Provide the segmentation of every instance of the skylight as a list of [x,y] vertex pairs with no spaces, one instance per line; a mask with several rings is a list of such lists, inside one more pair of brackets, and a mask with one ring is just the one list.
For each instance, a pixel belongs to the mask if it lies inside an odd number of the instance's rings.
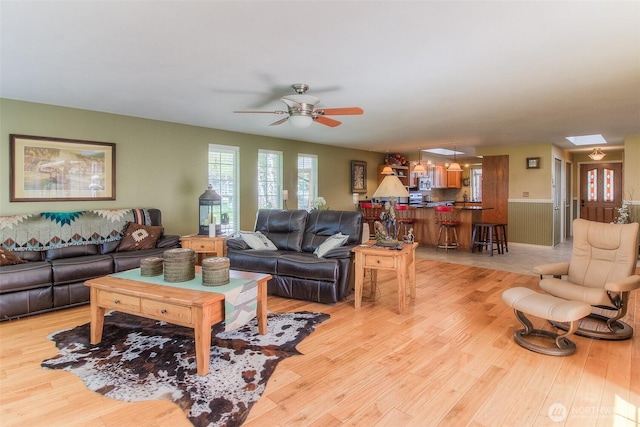
[[570,141],[570,142],[577,146],[588,145],[600,145],[607,144],[606,140],[605,140],[601,134],[593,134],[595,135],[571,136],[565,138]]
[[464,152],[461,152],[448,149],[440,148],[435,148],[433,149],[424,149],[420,151],[422,151],[445,156],[448,156],[456,154],[457,155],[464,154]]

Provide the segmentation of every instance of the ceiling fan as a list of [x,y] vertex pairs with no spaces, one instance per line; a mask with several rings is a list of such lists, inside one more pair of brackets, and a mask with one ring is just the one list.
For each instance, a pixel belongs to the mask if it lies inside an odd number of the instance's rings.
[[328,117],[330,115],[360,115],[364,113],[363,109],[359,107],[333,108],[322,108],[314,109],[316,104],[320,102],[319,98],[305,94],[309,87],[307,84],[298,83],[291,86],[297,94],[282,97],[281,100],[287,105],[287,110],[265,111],[256,111],[252,110],[244,111],[234,111],[234,113],[255,113],[278,114],[288,114],[288,116],[275,122],[270,124],[270,126],[280,125],[288,120],[294,127],[305,128],[311,125],[314,121],[327,126],[334,127],[339,126],[342,122]]

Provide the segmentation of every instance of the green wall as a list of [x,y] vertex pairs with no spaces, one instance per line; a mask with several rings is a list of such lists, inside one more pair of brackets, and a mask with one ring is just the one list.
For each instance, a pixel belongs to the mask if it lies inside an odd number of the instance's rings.
[[[163,224],[167,233],[182,235],[197,232],[197,216],[198,198],[207,187],[207,152],[209,143],[240,147],[240,229],[252,229],[257,208],[257,154],[259,149],[282,150],[284,159],[284,188],[289,190],[288,208],[296,208],[297,153],[318,155],[319,195],[324,196],[330,209],[354,210],[350,186],[350,160],[367,161],[367,185],[369,197],[377,186],[377,165],[383,162],[384,154],[333,146],[229,132],[214,129],[62,107],[4,99],[0,99],[0,173],[0,215],[7,215],[48,211],[69,211],[89,209],[112,209],[138,207],[156,207],[163,211]],[[116,201],[50,202],[9,202],[9,138],[9,134],[18,134],[116,143]]]

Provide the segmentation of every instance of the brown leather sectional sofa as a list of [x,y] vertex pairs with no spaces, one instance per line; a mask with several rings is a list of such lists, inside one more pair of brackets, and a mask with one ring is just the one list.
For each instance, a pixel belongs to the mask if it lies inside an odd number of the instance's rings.
[[[120,240],[96,243],[88,243],[44,250],[20,250],[13,253],[26,262],[13,265],[0,266],[0,321],[17,318],[83,304],[89,302],[89,289],[83,285],[85,280],[139,267],[143,258],[162,255],[165,250],[179,247],[179,236],[169,235],[161,235],[154,248],[121,252],[117,251]],[[161,226],[161,211],[157,209],[146,209],[151,226]],[[5,241],[0,241],[1,246]]]

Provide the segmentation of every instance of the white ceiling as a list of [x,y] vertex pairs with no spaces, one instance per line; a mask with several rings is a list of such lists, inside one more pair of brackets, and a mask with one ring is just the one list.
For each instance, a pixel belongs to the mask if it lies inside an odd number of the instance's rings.
[[[241,132],[377,151],[408,151],[457,143],[458,150],[472,155],[478,145],[552,143],[569,149],[565,136],[601,133],[611,146],[621,146],[626,135],[640,134],[640,2],[636,1],[525,1],[11,1],[1,0],[0,97],[93,110]],[[292,93],[291,83],[309,83],[309,94],[321,97],[320,107],[363,107],[363,116],[334,116],[344,123],[335,129],[316,123],[304,130],[289,125],[267,126],[282,117],[269,114],[233,114],[234,109],[284,110],[280,97]]]

